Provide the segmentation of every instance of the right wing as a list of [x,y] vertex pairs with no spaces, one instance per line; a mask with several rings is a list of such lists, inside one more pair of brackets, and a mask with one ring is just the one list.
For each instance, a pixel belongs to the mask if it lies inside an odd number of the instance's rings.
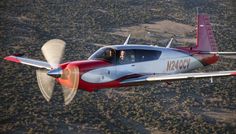
[[215,72],[197,73],[186,73],[163,75],[147,75],[140,77],[136,78],[132,78],[124,80],[120,83],[125,84],[130,84],[143,83],[148,82],[163,81],[167,81],[180,80],[189,79],[206,78],[216,77],[231,76],[236,76],[236,70],[232,71],[221,71]]
[[51,67],[47,62],[38,60],[31,59],[23,57],[22,57],[11,55],[12,56],[8,56],[3,59],[14,62],[28,65],[40,68],[44,68],[50,70],[51,68]]

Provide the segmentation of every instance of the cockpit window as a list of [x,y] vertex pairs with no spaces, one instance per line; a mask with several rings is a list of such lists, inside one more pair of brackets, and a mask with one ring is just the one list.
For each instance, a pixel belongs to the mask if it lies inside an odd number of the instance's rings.
[[134,63],[135,61],[135,54],[133,50],[121,50],[117,51],[117,64],[125,64]]
[[135,58],[136,62],[148,61],[153,60],[159,59],[159,58],[161,54],[161,52],[160,51],[152,50],[135,50]]
[[100,49],[92,55],[89,59],[94,60],[104,60],[111,63],[115,63],[115,59],[116,53],[114,49],[110,48],[102,48]]
[[114,64],[122,65],[123,64],[129,64],[137,62],[141,62],[154,60],[159,59],[159,58],[161,55],[161,51],[153,50],[149,50],[133,49],[115,50],[115,49],[108,47],[104,47],[106,48],[102,48],[95,52],[89,59],[94,60],[103,60],[111,63]]
[[136,62],[141,62],[154,60],[159,59],[160,55],[161,55],[161,51],[153,50],[145,50],[133,49],[129,49],[127,50],[120,50],[116,51],[117,57],[116,55],[117,64],[130,64]]

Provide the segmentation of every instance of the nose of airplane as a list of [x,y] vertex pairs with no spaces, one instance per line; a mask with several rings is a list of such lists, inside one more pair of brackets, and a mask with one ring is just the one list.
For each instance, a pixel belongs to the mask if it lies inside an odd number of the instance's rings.
[[53,77],[56,78],[60,78],[62,76],[63,70],[59,67],[60,68],[53,69],[47,72],[48,75]]

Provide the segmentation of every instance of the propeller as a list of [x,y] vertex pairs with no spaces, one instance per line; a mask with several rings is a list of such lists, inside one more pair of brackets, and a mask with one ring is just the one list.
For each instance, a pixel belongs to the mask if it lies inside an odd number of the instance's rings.
[[44,97],[49,102],[51,98],[53,93],[55,83],[55,79],[57,79],[62,86],[62,90],[64,99],[64,104],[66,105],[70,103],[76,95],[79,84],[79,68],[76,66],[68,64],[63,70],[59,65],[64,54],[65,44],[67,44],[63,41],[59,39],[52,39],[45,43],[41,49],[44,56],[47,61],[50,65],[52,69],[48,71],[49,70],[36,70],[37,80],[40,90]]

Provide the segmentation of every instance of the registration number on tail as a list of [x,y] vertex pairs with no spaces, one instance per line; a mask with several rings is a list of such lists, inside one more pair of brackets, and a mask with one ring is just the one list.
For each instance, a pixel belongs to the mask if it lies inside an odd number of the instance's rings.
[[167,61],[167,66],[166,70],[169,71],[175,71],[188,69],[191,61],[192,60],[188,58],[188,59],[173,60],[171,60]]

